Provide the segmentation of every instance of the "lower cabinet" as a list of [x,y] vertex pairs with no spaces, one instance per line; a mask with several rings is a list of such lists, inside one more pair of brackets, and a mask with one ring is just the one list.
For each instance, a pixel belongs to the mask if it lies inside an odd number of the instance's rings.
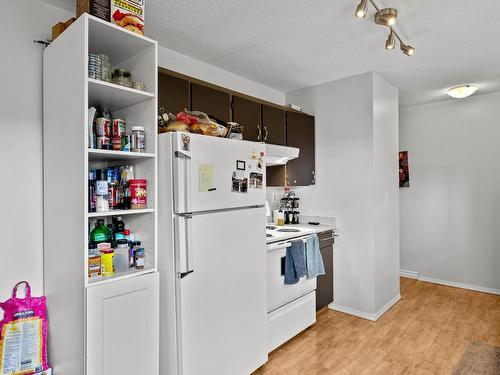
[[327,231],[319,234],[320,246],[320,251],[322,256],[325,269],[325,275],[317,276],[316,303],[316,311],[328,306],[329,304],[333,302],[334,296],[334,284],[333,251],[334,237],[332,231]]
[[87,288],[87,369],[85,373],[95,375],[135,375],[139,374],[148,375],[155,375],[159,373],[159,282],[158,273],[152,273],[128,279],[98,285]]

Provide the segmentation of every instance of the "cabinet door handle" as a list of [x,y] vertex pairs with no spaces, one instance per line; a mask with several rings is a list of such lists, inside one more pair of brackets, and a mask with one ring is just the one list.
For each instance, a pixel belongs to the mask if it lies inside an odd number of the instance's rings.
[[267,141],[268,133],[267,127],[268,126],[264,125],[264,142],[265,142]]
[[315,171],[312,171],[312,183],[315,184]]
[[259,124],[257,130],[258,132],[257,137],[257,141],[260,141],[261,139],[261,127]]

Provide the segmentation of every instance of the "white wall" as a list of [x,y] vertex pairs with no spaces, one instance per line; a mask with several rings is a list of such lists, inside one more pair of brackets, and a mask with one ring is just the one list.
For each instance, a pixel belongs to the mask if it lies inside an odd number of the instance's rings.
[[[367,314],[374,314],[391,299],[399,294],[398,268],[393,265],[398,262],[397,231],[394,224],[397,220],[397,161],[398,151],[397,128],[397,92],[374,73],[368,73],[289,93],[286,98],[287,102],[301,105],[305,111],[315,115],[316,127],[316,185],[294,189],[301,198],[301,213],[310,216],[325,216],[336,217],[338,235],[335,250],[335,304]],[[376,291],[386,289],[391,293],[390,298]],[[379,258],[379,248],[384,246],[384,255]],[[385,191],[389,191],[389,205],[385,200]],[[386,272],[388,277],[379,277]],[[381,224],[376,220],[384,220]]]
[[478,95],[462,100],[453,100],[402,108],[400,114],[400,148],[409,151],[410,188],[400,190],[401,212],[401,269],[417,272],[424,277],[494,289],[500,293],[500,160],[499,156],[500,122],[499,112],[500,92]]
[[[43,262],[42,177],[42,46],[33,43],[33,39],[43,39],[50,38],[51,28],[56,22],[68,20],[73,14],[38,0],[17,0],[2,2],[2,11],[7,15],[0,24],[0,46],[2,50],[2,56],[0,60],[0,77],[4,89],[0,91],[0,123],[2,147],[0,149],[0,163],[3,179],[0,186],[0,233],[2,240],[2,260],[0,264],[0,300],[5,300],[10,294],[12,288],[17,281],[27,279],[32,285],[34,294],[42,293]],[[272,89],[166,49],[160,48],[159,57],[161,66],[247,94],[263,98],[280,104],[284,103],[284,93]],[[72,244],[67,245],[70,252]]]
[[375,73],[373,83],[373,112],[374,144],[373,154],[374,192],[374,199],[375,225],[374,229],[375,243],[374,249],[375,269],[375,306],[382,307],[389,301],[399,294],[399,273],[400,261],[399,238],[399,176],[397,172],[399,168],[398,153],[399,136],[398,127],[398,91]]
[[[0,188],[0,236],[3,240],[0,265],[0,300],[5,300],[10,294],[12,287],[20,280],[28,280],[33,288],[33,293],[38,294],[42,293],[42,243],[43,239],[42,190],[42,59],[43,47],[32,40],[50,38],[52,25],[62,20],[66,20],[71,17],[70,13],[37,0],[2,1],[2,9],[4,16],[0,25],[0,44],[2,52],[0,62],[0,74],[2,85],[0,92],[0,123],[1,135],[0,162],[2,174],[2,181]],[[69,251],[72,244],[68,244]]]

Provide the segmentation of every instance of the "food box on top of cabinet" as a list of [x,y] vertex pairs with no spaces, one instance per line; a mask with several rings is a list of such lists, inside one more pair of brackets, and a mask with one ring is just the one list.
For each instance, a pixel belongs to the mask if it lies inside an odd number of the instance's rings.
[[112,23],[141,35],[144,35],[144,22],[145,0],[76,0],[77,10],[77,17],[84,13],[92,15],[104,20]]
[[87,13],[94,16],[104,20],[110,22],[111,12],[111,5],[110,0],[76,0],[77,17],[84,13]]
[[144,0],[111,0],[111,22],[119,26],[144,36]]

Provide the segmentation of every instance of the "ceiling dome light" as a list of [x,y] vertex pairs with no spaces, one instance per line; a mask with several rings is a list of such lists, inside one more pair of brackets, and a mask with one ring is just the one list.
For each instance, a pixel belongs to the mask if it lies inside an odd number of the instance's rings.
[[390,50],[394,49],[395,47],[395,37],[393,32],[391,31],[386,41],[385,45],[385,49]]
[[375,17],[375,23],[381,25],[390,27],[394,25],[396,22],[398,14],[397,9],[393,8],[385,8],[376,12]]
[[367,13],[368,6],[367,1],[369,0],[361,0],[361,1],[357,7],[355,14],[356,17],[358,18],[362,18],[366,17]]
[[411,56],[414,54],[415,50],[415,48],[409,45],[405,45],[404,43],[401,43],[401,51],[406,54],[406,55]]
[[461,86],[454,87],[450,89],[447,93],[450,97],[460,99],[468,97],[475,93],[477,91],[477,87],[470,85],[459,85]]

